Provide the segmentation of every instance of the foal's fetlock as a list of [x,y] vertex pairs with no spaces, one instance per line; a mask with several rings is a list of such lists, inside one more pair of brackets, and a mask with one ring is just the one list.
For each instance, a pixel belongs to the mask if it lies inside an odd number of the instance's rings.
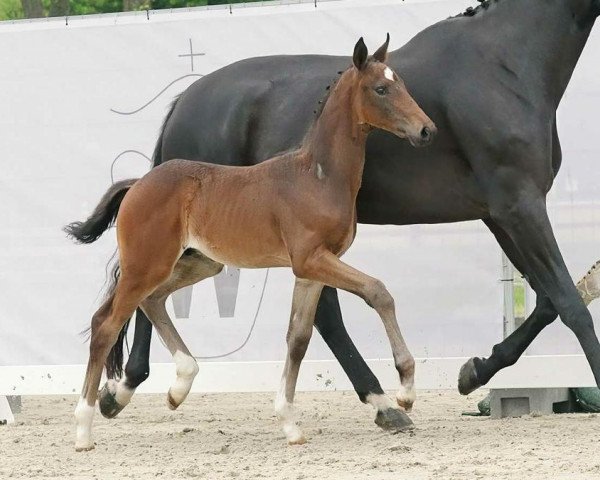
[[302,431],[296,422],[295,413],[293,405],[285,400],[282,396],[278,395],[276,398],[274,403],[276,416],[281,423],[282,429],[285,435],[289,445],[301,445],[307,442]]
[[109,379],[98,393],[98,401],[101,414],[106,418],[111,419],[116,417],[125,407],[130,402],[126,395],[121,397],[121,404],[117,399],[117,393],[119,386],[118,382],[112,379]]
[[302,445],[306,443],[307,443],[307,441],[303,434],[301,430],[297,427],[299,431],[289,436],[286,433],[286,435],[288,439],[288,445],[292,446],[297,445]]
[[298,425],[292,420],[288,420],[280,418],[283,424],[282,428],[288,442],[288,445],[304,445],[307,441],[302,431]]
[[416,392],[413,386],[407,388],[401,385],[399,390],[396,395],[396,400],[399,406],[405,410],[406,412],[410,412],[414,403],[416,399]]

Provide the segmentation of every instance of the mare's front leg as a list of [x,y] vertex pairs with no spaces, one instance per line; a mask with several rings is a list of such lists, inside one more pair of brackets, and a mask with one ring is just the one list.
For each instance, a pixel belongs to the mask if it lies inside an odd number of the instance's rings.
[[[546,294],[537,284],[533,283],[532,287],[536,293],[536,306],[530,316],[513,332],[509,336],[493,347],[491,355],[487,358],[474,357],[467,361],[462,367],[459,373],[458,389],[461,394],[466,395],[486,384],[500,370],[517,362],[526,349],[542,330],[556,319],[558,315],[554,306]],[[530,279],[530,275],[527,269],[525,260],[516,245],[504,229],[491,219],[483,221],[494,235],[500,246],[518,271]]]
[[[492,377],[500,370],[516,363],[526,349],[542,330],[556,319],[558,314],[554,305],[545,292],[536,283],[531,281],[531,274],[528,269],[527,263],[517,246],[506,231],[493,220],[489,219],[484,221],[496,238],[499,244],[517,270],[527,277],[536,294],[536,305],[530,316],[513,332],[505,339],[493,347],[491,355],[487,358],[474,357],[465,363],[461,369],[459,375],[458,388],[460,393],[466,395],[489,382]],[[577,290],[586,306],[600,296],[600,262],[597,262],[576,285]]]
[[376,411],[375,423],[384,430],[399,431],[411,426],[413,422],[404,412],[396,407],[384,393],[379,382],[352,341],[344,325],[336,289],[326,286],[322,290],[315,317],[315,327],[335,356],[350,380],[361,401],[370,404]]
[[279,390],[275,399],[275,412],[282,425],[284,433],[290,445],[306,443],[305,437],[296,422],[293,402],[300,365],[304,357],[311,337],[317,303],[323,287],[321,283],[296,278],[292,302],[292,307],[287,336],[288,349]]
[[[518,190],[516,192],[496,191],[492,197],[491,208],[492,220],[501,227],[512,240],[522,257],[523,267],[535,288],[544,292],[565,325],[571,329],[576,336],[586,356],[596,380],[596,384],[600,386],[600,344],[595,332],[592,318],[566,267],[547,215],[545,200],[533,184],[513,185],[509,182],[499,182],[499,185],[510,185]],[[520,178],[517,175],[511,178]]]
[[410,411],[416,398],[414,386],[414,376],[415,362],[402,336],[396,317],[394,300],[382,282],[363,273],[346,264],[331,252],[322,250],[305,257],[302,261],[297,260],[293,267],[296,276],[320,282],[358,295],[377,311],[384,325],[391,347],[396,368],[399,373],[401,385],[396,397],[397,403],[407,411]]

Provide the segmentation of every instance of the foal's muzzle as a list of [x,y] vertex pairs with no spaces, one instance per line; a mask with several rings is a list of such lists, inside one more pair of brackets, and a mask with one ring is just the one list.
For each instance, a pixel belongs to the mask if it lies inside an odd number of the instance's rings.
[[437,127],[432,123],[423,126],[417,133],[407,136],[412,146],[417,147],[422,147],[430,144],[433,140],[437,133]]

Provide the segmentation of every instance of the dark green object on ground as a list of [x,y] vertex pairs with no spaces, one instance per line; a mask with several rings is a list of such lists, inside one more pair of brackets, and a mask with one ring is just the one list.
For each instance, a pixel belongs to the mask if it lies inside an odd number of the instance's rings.
[[489,394],[477,404],[478,410],[477,412],[471,411],[461,413],[464,416],[490,416],[490,396]]
[[490,416],[490,395],[488,394],[485,398],[478,402],[477,406],[481,416]]
[[584,412],[600,413],[600,389],[593,387],[588,387],[584,388],[576,388],[572,389],[575,396],[577,402],[580,406]]

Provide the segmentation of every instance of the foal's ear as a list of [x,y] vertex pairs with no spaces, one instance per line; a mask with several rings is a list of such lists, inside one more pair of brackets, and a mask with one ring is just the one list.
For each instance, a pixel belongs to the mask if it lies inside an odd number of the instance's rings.
[[382,46],[373,54],[373,58],[378,61],[382,63],[386,63],[388,56],[388,49],[390,38],[390,36],[388,32],[386,40]]
[[356,44],[354,49],[353,60],[354,65],[359,71],[363,69],[366,65],[368,60],[368,50],[366,46],[362,37],[361,37]]

